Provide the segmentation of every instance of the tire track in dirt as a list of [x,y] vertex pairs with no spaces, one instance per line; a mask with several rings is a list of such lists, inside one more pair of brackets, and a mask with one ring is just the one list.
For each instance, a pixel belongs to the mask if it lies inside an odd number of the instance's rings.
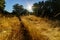
[[24,22],[23,24],[22,19],[20,19],[21,24],[21,28],[24,38],[23,40],[32,40],[32,38],[29,33],[29,32],[25,27]]

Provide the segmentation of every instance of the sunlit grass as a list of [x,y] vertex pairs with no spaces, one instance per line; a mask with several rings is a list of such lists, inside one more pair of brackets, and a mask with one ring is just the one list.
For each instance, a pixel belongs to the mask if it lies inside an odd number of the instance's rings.
[[[22,35],[20,31],[20,22],[18,18],[16,16],[12,17],[6,17],[2,15],[0,17],[0,40],[17,40],[22,39]],[[19,35],[21,36],[18,36]],[[21,38],[20,39],[20,37],[21,37]]]
[[[28,16],[25,16],[21,18],[23,23],[28,31],[29,31],[30,35],[32,38],[32,40],[60,40],[60,31],[58,30],[60,30],[59,26],[60,28],[59,24],[59,21],[55,20],[57,21],[53,21],[45,18],[39,18],[32,15]],[[54,29],[54,27],[55,27],[55,28]]]
[[[19,19],[15,16],[11,17],[7,17],[2,15],[0,15],[0,40],[23,40],[25,36],[23,35],[24,33],[23,30],[21,30],[23,27],[21,27],[21,21],[23,25],[25,29],[23,29],[28,31],[27,33],[26,33],[27,35],[29,31],[29,33],[30,37],[31,37],[30,40],[60,40],[60,27],[59,29],[60,25],[60,21],[55,20],[55,21],[50,20],[46,18],[42,18],[31,15],[27,16],[21,16],[21,20],[20,22]],[[28,37],[27,36],[27,38],[28,38]],[[23,32],[23,33],[22,33],[22,32]]]

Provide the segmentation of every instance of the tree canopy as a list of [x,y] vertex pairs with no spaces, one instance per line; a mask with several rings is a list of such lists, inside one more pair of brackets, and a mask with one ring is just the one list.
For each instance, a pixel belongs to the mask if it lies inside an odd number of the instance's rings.
[[5,0],[0,0],[0,11],[4,10],[5,4]]
[[33,4],[33,12],[36,13],[34,14],[38,16],[47,17],[54,18],[55,15],[59,16],[57,15],[60,11],[60,0],[48,0],[46,1],[44,3],[44,1],[36,3]]
[[27,10],[23,8],[23,5],[16,4],[14,5],[13,6],[13,13],[15,13],[15,14],[20,16],[21,15],[26,14]]

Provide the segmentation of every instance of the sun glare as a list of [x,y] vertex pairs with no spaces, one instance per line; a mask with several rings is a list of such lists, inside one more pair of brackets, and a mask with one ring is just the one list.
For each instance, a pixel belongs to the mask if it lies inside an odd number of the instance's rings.
[[30,12],[34,12],[32,10],[32,6],[34,6],[30,3],[28,3],[30,2],[25,0],[27,4],[26,9]]
[[30,11],[32,11],[32,6],[30,4],[28,7],[27,5],[27,10]]
[[33,8],[30,6],[28,6],[28,9],[31,10]]

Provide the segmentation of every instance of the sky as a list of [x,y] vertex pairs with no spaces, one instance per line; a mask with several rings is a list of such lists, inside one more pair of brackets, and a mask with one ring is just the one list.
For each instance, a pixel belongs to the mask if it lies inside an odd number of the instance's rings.
[[[43,1],[43,0],[5,0],[6,3],[5,5],[6,5],[5,10],[9,11],[9,12],[12,12],[13,9],[13,6],[14,4],[17,4],[17,3],[24,6],[23,6],[26,9],[30,11],[32,11],[31,8],[33,4],[40,1]],[[45,0],[44,1],[45,1]]]

